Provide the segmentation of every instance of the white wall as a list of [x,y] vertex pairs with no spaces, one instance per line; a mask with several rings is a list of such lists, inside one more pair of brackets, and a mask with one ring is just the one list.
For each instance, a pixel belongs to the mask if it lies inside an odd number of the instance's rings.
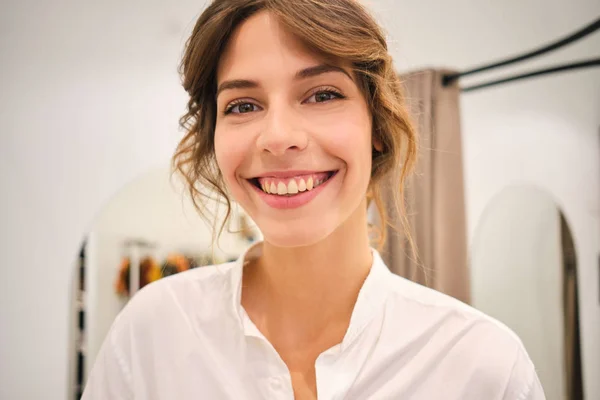
[[[0,398],[36,399],[40,398],[65,399],[67,393],[68,321],[71,268],[82,236],[106,201],[130,180],[169,157],[178,138],[177,121],[186,102],[175,71],[185,35],[203,4],[190,0],[167,2],[155,0],[123,2],[79,2],[60,0],[5,0],[0,18],[0,187],[2,191],[0,214]],[[600,317],[596,260],[599,248],[598,217],[600,174],[598,159],[598,128],[600,121],[600,71],[591,70],[516,83],[462,97],[469,229],[470,236],[486,204],[501,188],[516,181],[534,182],[554,195],[572,227],[580,264],[580,278],[584,368],[587,399],[600,396]],[[453,2],[425,1],[371,0],[372,6],[388,28],[397,65],[402,70],[434,65],[463,68],[536,46],[589,22],[600,14],[600,4],[595,0],[551,0],[488,2],[465,0]],[[528,64],[588,57],[600,49],[600,36],[596,35],[559,53]]]

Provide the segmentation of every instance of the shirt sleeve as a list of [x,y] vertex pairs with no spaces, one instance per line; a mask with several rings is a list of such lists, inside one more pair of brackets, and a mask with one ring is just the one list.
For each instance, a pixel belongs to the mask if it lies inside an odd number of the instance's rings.
[[113,327],[107,336],[98,354],[93,367],[87,381],[82,400],[126,400],[133,399],[133,393],[131,385],[131,374],[122,352],[115,344],[115,333]]
[[540,382],[537,376],[534,371],[533,377],[534,379],[529,387],[529,393],[525,394],[524,400],[545,400],[546,398],[544,393]]
[[546,400],[544,392],[533,363],[524,349],[520,348],[517,355],[504,396],[501,398],[504,400]]

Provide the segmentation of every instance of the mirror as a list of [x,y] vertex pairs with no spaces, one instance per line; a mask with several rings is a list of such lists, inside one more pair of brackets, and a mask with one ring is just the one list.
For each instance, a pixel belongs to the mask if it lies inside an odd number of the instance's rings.
[[493,198],[484,212],[476,227],[471,249],[472,302],[476,308],[506,324],[521,338],[535,365],[548,399],[582,399],[582,388],[579,340],[579,323],[576,275],[576,258],[573,241],[567,221],[551,196],[542,190],[529,186],[514,186],[505,189]]
[[[231,222],[224,230],[217,245],[212,247],[212,227],[199,216],[178,177],[171,175],[167,162],[164,166],[148,172],[126,186],[108,202],[97,216],[82,243],[80,253],[76,260],[73,275],[70,336],[70,398],[80,399],[89,372],[94,363],[95,358],[114,319],[135,292],[151,282],[189,269],[236,259],[253,242],[260,239],[260,233],[249,218],[234,204]],[[218,227],[224,215],[224,208],[215,201],[209,203],[209,209],[216,210]]]

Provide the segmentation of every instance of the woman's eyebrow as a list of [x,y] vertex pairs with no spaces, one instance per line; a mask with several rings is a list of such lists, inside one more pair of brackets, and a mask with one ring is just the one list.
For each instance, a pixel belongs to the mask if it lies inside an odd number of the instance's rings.
[[[295,80],[301,80],[331,72],[340,72],[346,75],[353,81],[353,79],[349,73],[345,69],[341,67],[329,64],[320,64],[312,67],[305,68],[297,72],[294,77]],[[259,87],[258,82],[244,79],[236,79],[222,82],[219,86],[216,93],[216,97],[225,90],[238,89],[246,89]]]
[[321,64],[314,66],[303,69],[299,71],[295,74],[295,79],[299,80],[308,78],[316,76],[322,74],[332,72],[341,72],[347,76],[353,81],[352,76],[343,68],[335,65],[329,64]]
[[223,90],[234,89],[241,89],[256,88],[260,85],[255,81],[248,80],[242,79],[238,79],[232,80],[222,82],[219,86],[216,93],[216,98]]

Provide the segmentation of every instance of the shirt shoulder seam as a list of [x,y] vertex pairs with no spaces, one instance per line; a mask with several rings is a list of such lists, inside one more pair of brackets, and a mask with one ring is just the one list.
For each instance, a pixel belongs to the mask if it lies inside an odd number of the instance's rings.
[[[535,369],[532,362],[528,359],[530,366],[530,368],[528,368],[528,372],[529,376],[528,383],[521,393],[518,398],[518,400],[524,400],[528,399],[530,395],[536,380],[536,376]],[[523,349],[519,349],[519,351],[523,352]]]

